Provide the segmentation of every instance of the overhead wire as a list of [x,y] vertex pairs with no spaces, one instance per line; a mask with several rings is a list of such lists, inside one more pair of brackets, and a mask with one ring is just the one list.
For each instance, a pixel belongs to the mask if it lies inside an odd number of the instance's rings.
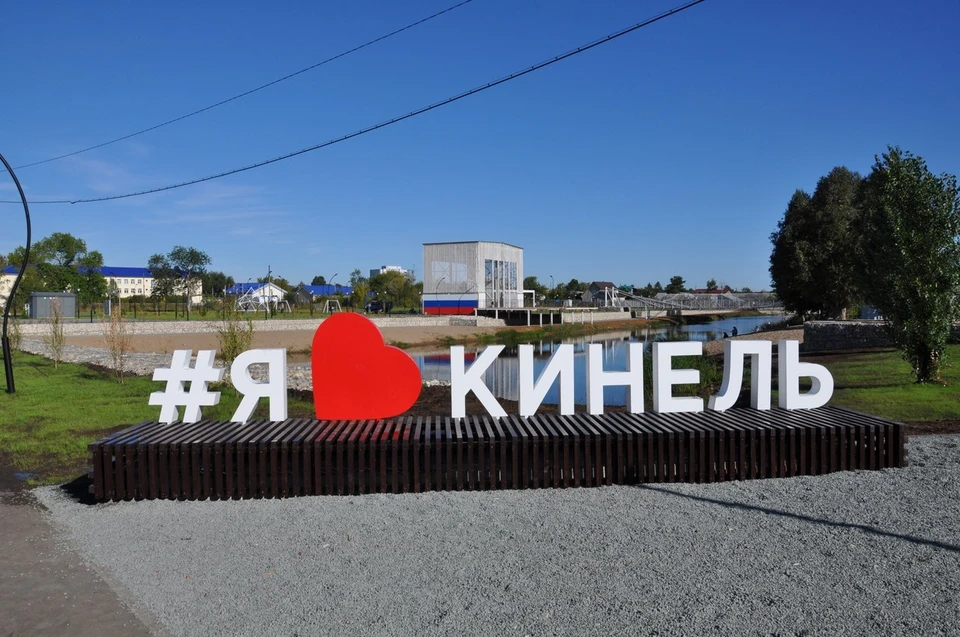
[[434,19],[472,2],[474,0],[463,0],[458,3],[398,29],[321,61],[254,88],[215,103],[174,118],[120,137],[78,150],[42,160],[14,167],[18,170],[51,162],[73,156],[120,142],[175,123],[211,110],[260,91],[295,77],[356,52]]
[[[606,36],[524,69],[445,99],[371,126],[295,151],[248,165],[203,177],[145,190],[115,195],[92,198],[82,198],[71,200],[49,200],[30,203],[68,203],[72,204],[102,202],[146,195],[180,188],[221,178],[262,167],[330,146],[386,127],[447,105],[526,75],[604,44],[698,5],[707,0],[691,0],[685,3]],[[0,203],[20,203],[18,202],[0,201]]]

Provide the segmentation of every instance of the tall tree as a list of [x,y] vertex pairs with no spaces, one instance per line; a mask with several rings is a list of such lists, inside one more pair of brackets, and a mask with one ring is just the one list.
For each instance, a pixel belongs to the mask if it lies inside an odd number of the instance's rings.
[[[17,294],[17,305],[24,303],[31,292],[46,291],[71,291],[77,293],[80,303],[88,303],[102,300],[106,292],[106,282],[99,270],[103,265],[103,257],[99,251],[88,251],[85,241],[68,233],[57,232],[36,242],[31,248],[30,257],[23,280]],[[7,257],[10,263],[17,266],[22,264],[25,251],[23,246],[19,246]]]
[[314,276],[310,284],[314,286],[322,285],[326,285],[326,281],[325,277],[321,275],[316,275],[318,276]]
[[924,160],[891,146],[882,157],[878,157],[864,187],[864,211],[861,282],[867,302],[877,307],[889,322],[894,339],[913,368],[917,382],[938,381],[946,343],[952,323],[958,318],[958,291],[960,287],[960,199],[955,175],[944,174],[938,177],[929,171]]
[[863,181],[860,175],[844,167],[837,167],[819,180],[812,197],[800,189],[795,192],[777,229],[771,236],[773,247],[770,259],[770,272],[775,290],[787,309],[804,315],[815,313],[832,318],[845,318],[847,308],[858,300],[857,257],[862,219],[859,196]]
[[686,285],[682,276],[676,275],[671,278],[664,291],[669,294],[674,294],[681,293],[686,291]]
[[206,293],[219,297],[223,296],[224,290],[233,287],[236,283],[233,277],[219,271],[210,271],[201,274],[202,288]]
[[363,276],[362,272],[358,269],[354,269],[349,276],[349,283],[351,287],[355,287],[360,284],[369,282],[367,277]]
[[536,296],[536,298],[541,300],[546,298],[549,292],[548,288],[540,283],[539,282],[537,276],[528,276],[523,279],[523,290],[533,290]]
[[188,320],[190,316],[191,295],[197,284],[202,288],[201,278],[211,261],[210,257],[206,253],[191,247],[178,246],[173,248],[169,254],[153,254],[148,261],[148,268],[154,276],[154,289],[153,294],[161,298],[176,294],[185,294]]
[[706,289],[709,291],[719,290],[718,285],[716,280],[714,279],[709,279],[706,283]]

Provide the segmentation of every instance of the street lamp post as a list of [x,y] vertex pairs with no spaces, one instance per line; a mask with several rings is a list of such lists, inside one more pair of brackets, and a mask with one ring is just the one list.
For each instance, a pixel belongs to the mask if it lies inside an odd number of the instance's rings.
[[556,290],[553,275],[549,275],[551,279],[551,292],[554,297],[555,301],[556,299]]
[[439,301],[438,297],[439,293],[438,291],[440,283],[445,280],[445,276],[442,276],[437,282],[435,286],[435,303],[437,303],[437,310],[438,316],[440,313]]
[[16,293],[29,261],[31,242],[31,224],[28,204],[22,188],[12,168],[5,158],[0,153],[0,160],[11,176],[19,193],[25,214],[26,224],[26,238],[25,249],[19,273],[15,279],[9,292],[4,306],[2,326],[2,333],[0,333],[0,347],[3,357],[7,389],[7,393],[15,393],[15,387],[12,360],[12,353],[8,335],[8,321],[11,304],[15,302]]

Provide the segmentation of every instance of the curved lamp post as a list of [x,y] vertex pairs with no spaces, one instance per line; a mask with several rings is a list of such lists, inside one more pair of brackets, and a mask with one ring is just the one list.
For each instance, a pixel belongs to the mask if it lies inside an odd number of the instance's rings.
[[10,308],[15,298],[16,293],[28,263],[31,244],[31,225],[28,204],[22,188],[12,168],[5,158],[0,153],[0,160],[11,176],[18,190],[25,213],[27,234],[23,261],[20,266],[20,270],[7,297],[3,313],[2,334],[1,340],[7,389],[7,393],[15,393],[15,387],[12,363],[12,357],[10,343],[8,337],[8,321]]
[[[445,280],[445,276],[442,276],[437,282],[435,286],[435,294],[434,292],[435,299],[435,303],[438,303],[438,299],[439,292],[438,291],[440,283]],[[439,304],[437,306],[437,314],[440,315],[440,309]],[[424,313],[425,315],[425,310]]]

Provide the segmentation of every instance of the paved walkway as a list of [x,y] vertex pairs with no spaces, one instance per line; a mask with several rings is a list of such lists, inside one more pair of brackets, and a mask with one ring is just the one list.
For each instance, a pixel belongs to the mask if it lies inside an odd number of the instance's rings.
[[147,619],[154,631],[149,630],[142,620],[129,609],[113,587],[85,564],[76,552],[65,546],[49,520],[49,514],[28,492],[13,490],[5,478],[0,486],[0,618],[0,637],[56,636],[83,637],[136,637],[165,634],[153,620]]

